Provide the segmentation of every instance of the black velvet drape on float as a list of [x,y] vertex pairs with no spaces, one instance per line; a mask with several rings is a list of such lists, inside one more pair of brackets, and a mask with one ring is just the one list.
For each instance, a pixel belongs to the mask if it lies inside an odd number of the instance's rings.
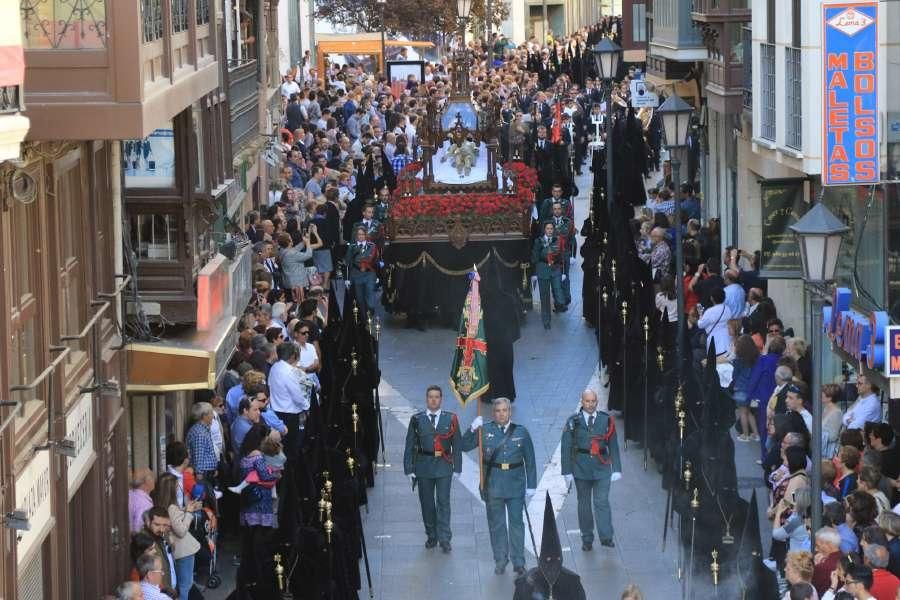
[[500,397],[515,399],[515,387],[513,379],[513,344],[518,338],[524,308],[523,293],[530,305],[529,270],[522,271],[522,263],[529,267],[529,239],[470,242],[458,250],[446,242],[394,243],[385,248],[385,261],[390,265],[385,284],[386,303],[393,312],[411,312],[420,316],[433,315],[437,323],[453,328],[457,327],[468,287],[468,274],[476,264],[481,277],[480,288],[488,353],[488,368],[491,387],[485,399]]

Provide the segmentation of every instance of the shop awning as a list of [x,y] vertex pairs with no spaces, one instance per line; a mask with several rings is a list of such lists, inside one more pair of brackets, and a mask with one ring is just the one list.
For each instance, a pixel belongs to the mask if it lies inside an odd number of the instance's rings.
[[128,365],[128,381],[126,387],[126,392],[163,392],[199,389],[213,389],[228,364],[235,347],[237,336],[235,316],[221,319],[210,331],[203,333],[194,331],[156,343],[133,343],[126,346]]

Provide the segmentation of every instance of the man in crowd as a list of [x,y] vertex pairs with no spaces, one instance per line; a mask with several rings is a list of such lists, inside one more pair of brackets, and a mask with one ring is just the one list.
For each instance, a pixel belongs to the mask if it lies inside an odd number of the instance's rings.
[[298,458],[302,446],[307,417],[310,406],[310,395],[312,387],[305,373],[296,367],[300,352],[294,343],[283,343],[278,348],[278,361],[272,367],[269,378],[269,399],[272,409],[287,429],[287,435],[284,441],[285,451],[288,457]]
[[143,514],[144,532],[152,538],[156,549],[154,553],[156,558],[161,559],[161,565],[153,568],[161,571],[157,586],[167,589],[175,589],[176,583],[174,560],[172,555],[170,538],[171,530],[171,523],[169,515],[166,509],[161,507],[154,507]]
[[190,462],[194,469],[196,477],[215,483],[218,472],[218,457],[212,437],[211,426],[215,416],[212,404],[205,402],[199,402],[192,405],[192,417],[194,421],[186,436],[186,444],[189,452]]
[[149,469],[145,468],[135,469],[131,482],[131,488],[129,491],[129,516],[130,532],[140,531],[143,526],[143,514],[153,506],[153,501],[150,495],[153,491],[155,486],[155,474]]
[[845,413],[842,420],[846,429],[864,429],[865,423],[871,421],[882,422],[882,410],[878,387],[871,383],[866,375],[860,374],[857,378],[857,384],[858,398]]

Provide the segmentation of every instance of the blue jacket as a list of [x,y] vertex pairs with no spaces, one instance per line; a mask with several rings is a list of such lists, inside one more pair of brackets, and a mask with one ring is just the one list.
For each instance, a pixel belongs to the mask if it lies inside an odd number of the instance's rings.
[[774,374],[777,367],[777,363],[782,354],[771,353],[760,356],[753,368],[750,375],[750,379],[747,388],[747,396],[749,400],[758,399],[762,405],[769,400],[775,386]]
[[753,367],[748,366],[742,361],[738,359],[734,359],[730,362],[733,367],[733,398],[736,400],[747,400],[750,381]]

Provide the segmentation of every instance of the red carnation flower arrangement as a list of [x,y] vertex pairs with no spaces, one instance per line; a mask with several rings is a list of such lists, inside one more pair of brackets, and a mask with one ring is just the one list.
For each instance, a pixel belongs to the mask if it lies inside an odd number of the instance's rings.
[[[422,162],[409,163],[398,175],[398,186],[393,195],[390,212],[391,219],[406,219],[428,217],[446,218],[456,214],[470,214],[480,216],[492,216],[504,214],[520,214],[531,207],[538,178],[536,170],[519,161],[512,161],[503,165],[503,173],[509,173],[514,183],[514,194],[507,194],[495,192],[452,194],[422,194],[422,181],[414,177],[422,168]],[[410,185],[415,188],[410,190]]]

